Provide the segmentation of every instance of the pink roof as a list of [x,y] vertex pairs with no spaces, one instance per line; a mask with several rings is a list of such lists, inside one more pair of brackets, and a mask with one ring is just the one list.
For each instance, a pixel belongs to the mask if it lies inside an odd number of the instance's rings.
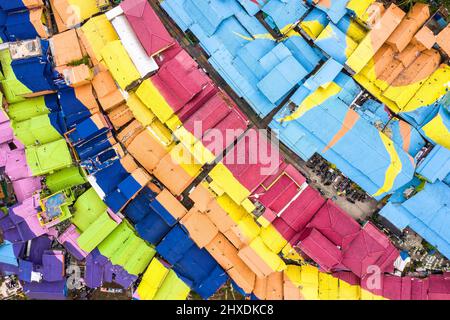
[[184,50],[177,41],[172,46],[158,55],[154,57],[155,60],[160,68],[165,64],[172,59],[182,51],[184,51]]
[[7,156],[6,163],[6,167],[5,171],[12,181],[18,180],[24,178],[31,177],[32,173],[30,170],[26,161],[25,150],[14,150],[9,152]]
[[38,237],[44,234],[48,233],[48,229],[42,226],[39,221],[37,214],[38,213],[37,209],[39,201],[39,196],[34,196],[27,199],[22,203],[11,210],[15,216],[22,218],[24,222],[33,234]]
[[323,270],[327,272],[332,270],[335,266],[339,265],[342,259],[342,252],[330,241],[321,233],[316,229],[306,229],[302,234],[300,241],[297,245],[302,251],[319,265]]
[[412,282],[413,278],[408,276],[404,277],[402,277],[401,288],[401,295],[400,299],[403,300],[411,300],[412,290]]
[[342,247],[344,246],[353,240],[361,229],[360,225],[351,217],[341,209],[332,201],[328,200],[324,206],[320,209],[308,226],[309,227],[317,229],[326,237],[335,244]]
[[[223,162],[237,180],[251,192],[252,192],[270,175],[277,174],[279,166],[283,164],[283,160],[278,150],[269,140],[254,129],[249,129],[242,138],[238,141],[236,145],[227,155],[224,159]],[[270,163],[268,164],[263,163],[260,155],[273,155],[274,162],[276,162],[277,166],[272,168]]]
[[29,177],[31,178],[27,178],[14,181],[12,183],[13,188],[18,202],[22,202],[26,199],[32,196],[36,191],[41,190],[41,181],[40,177]]
[[9,120],[9,119],[6,113],[3,109],[0,109],[0,124],[5,123],[3,122],[8,122]]
[[9,122],[2,122],[4,123],[0,123],[0,144],[8,142],[13,140],[14,136],[13,131],[11,127]]
[[445,275],[432,275],[429,277],[429,281],[428,298],[431,300],[449,300],[450,298],[450,277],[446,277]]
[[315,190],[308,186],[300,195],[296,200],[292,202],[286,210],[282,213],[281,218],[292,228],[298,232],[302,231],[307,225],[318,211],[325,203],[325,199],[321,196],[319,192]]
[[333,272],[333,277],[335,277],[352,285],[358,285],[358,287],[361,283],[361,282],[360,278],[355,275],[354,273],[346,271],[336,271],[338,272]]
[[157,74],[151,77],[151,81],[164,97],[168,103],[176,112],[179,110],[190,101],[206,87],[211,81],[207,75],[200,69],[198,67],[197,63],[191,58],[187,52],[183,50],[170,60],[164,63]]
[[57,239],[58,242],[66,246],[68,244],[69,244],[71,249],[76,251],[80,256],[81,257],[85,258],[88,254],[88,253],[81,249],[78,244],[77,240],[80,236],[80,234],[77,230],[76,226],[72,224],[65,230],[63,234],[60,235]]
[[413,278],[411,282],[411,300],[426,300],[428,297],[429,278],[424,279]]
[[379,231],[369,222],[359,233],[352,242],[347,244],[343,247],[344,253],[344,257],[342,263],[353,272],[360,277],[362,277],[371,271],[372,266],[378,266],[382,272],[393,272],[394,269],[393,264],[399,254],[396,248],[392,245],[387,237]]
[[385,275],[383,281],[383,296],[391,300],[400,300],[401,298],[402,282],[402,278],[397,276],[391,276]]
[[4,143],[6,144],[0,144],[0,168],[6,166],[7,155],[10,151],[8,144]]
[[284,220],[280,218],[276,218],[273,222],[272,224],[275,228],[283,237],[285,239],[292,245],[297,242],[299,242],[294,239],[294,237],[299,234],[287,224]]
[[267,177],[263,182],[253,193],[253,198],[257,200],[276,214],[280,213],[300,191],[302,185],[306,182],[306,178],[301,175],[292,165],[284,163],[279,168],[277,173]]
[[147,0],[125,0],[120,5],[124,12],[126,17],[137,36],[139,40],[149,56],[154,55],[174,44],[174,40],[167,31],[159,18],[156,14]]

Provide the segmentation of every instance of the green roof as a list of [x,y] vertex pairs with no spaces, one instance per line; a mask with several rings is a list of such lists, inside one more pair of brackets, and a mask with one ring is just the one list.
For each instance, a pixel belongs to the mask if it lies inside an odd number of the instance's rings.
[[56,172],[47,176],[46,179],[46,185],[49,190],[53,193],[55,193],[64,189],[72,188],[73,187],[82,184],[86,182],[78,167],[69,167]]
[[81,234],[77,241],[80,248],[87,252],[91,252],[93,250],[118,226],[117,222],[112,219],[106,211],[105,211],[83,232]]
[[40,115],[24,121],[12,123],[14,133],[19,140],[26,146],[37,144],[44,144],[58,140],[62,138],[59,132],[54,128],[47,115]]
[[121,265],[125,270],[131,274],[138,275],[144,271],[156,253],[155,249],[149,245],[136,234],[132,226],[125,220],[98,246],[101,253],[110,259],[113,264]]
[[40,96],[42,97],[30,98],[20,102],[8,105],[8,114],[10,119],[14,121],[23,121],[38,116],[43,115],[51,113],[50,112],[46,105],[44,96]]
[[33,176],[38,176],[47,174],[68,167],[72,166],[72,158],[69,150],[65,140],[61,139],[56,141],[52,142],[39,146],[30,146],[26,148],[26,156],[27,162],[32,172]]
[[178,300],[185,299],[189,293],[190,289],[176,274],[173,270],[170,270],[164,281],[159,289],[153,298],[153,300]]
[[90,188],[77,199],[74,205],[74,217],[72,220],[73,224],[82,232],[88,229],[88,228],[102,213],[106,212],[107,207],[97,194],[93,188]]
[[0,61],[2,69],[3,77],[6,79],[1,81],[3,92],[6,98],[9,103],[13,103],[26,100],[20,95],[29,94],[33,92],[17,79],[11,66],[12,59],[10,55],[9,48],[4,50],[0,51]]
[[127,239],[134,234],[134,231],[127,223],[123,222],[111,234],[99,245],[99,249],[101,253],[105,256],[109,258],[113,256],[120,246],[124,244]]

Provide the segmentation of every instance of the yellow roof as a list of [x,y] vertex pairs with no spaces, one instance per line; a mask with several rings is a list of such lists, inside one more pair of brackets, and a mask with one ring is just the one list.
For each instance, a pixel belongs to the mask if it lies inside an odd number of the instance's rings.
[[141,300],[185,300],[190,291],[189,287],[180,279],[177,276],[174,271],[167,268],[157,259],[153,259],[143,276],[142,280],[137,289],[135,295]]
[[78,34],[85,48],[92,60],[93,64],[98,64],[102,59],[102,50],[106,44],[112,41],[118,40],[119,38],[111,23],[108,20],[104,14],[97,16],[92,18],[88,21],[78,30]]
[[101,51],[102,58],[112,75],[114,79],[118,84],[121,89],[126,90],[126,88],[134,82],[140,79],[140,74],[136,68],[128,54],[122,44],[120,40],[108,42]]

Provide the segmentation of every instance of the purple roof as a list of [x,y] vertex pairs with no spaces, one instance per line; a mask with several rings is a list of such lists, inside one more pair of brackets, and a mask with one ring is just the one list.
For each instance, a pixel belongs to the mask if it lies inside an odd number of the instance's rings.
[[42,257],[43,271],[43,279],[50,282],[59,281],[64,279],[64,256],[62,252],[54,250],[46,251]]
[[70,225],[58,238],[58,242],[62,244],[65,248],[73,257],[79,261],[83,260],[87,257],[88,253],[81,249],[78,244],[77,241],[80,235],[75,226],[74,225]]
[[48,282],[44,281],[39,283],[34,282],[32,283],[24,283],[23,285],[24,291],[28,297],[28,298],[32,299],[41,300],[66,300],[65,291],[65,287],[66,283],[63,279],[63,281],[52,282]]
[[125,288],[129,288],[133,282],[137,280],[136,276],[130,274],[119,265],[114,265],[104,256],[96,249],[90,253],[86,259],[86,263],[85,282],[87,287],[92,288],[97,288],[102,286],[103,282],[113,282],[118,284]]
[[30,254],[28,258],[31,261],[35,264],[40,265],[44,264],[43,263],[43,256],[47,250],[51,249],[52,240],[48,237],[45,235],[39,237],[34,239],[31,241]]

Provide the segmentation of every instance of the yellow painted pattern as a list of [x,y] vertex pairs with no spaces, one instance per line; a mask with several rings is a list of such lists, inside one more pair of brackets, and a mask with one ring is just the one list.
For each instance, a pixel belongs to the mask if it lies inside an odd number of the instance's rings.
[[233,32],[234,34],[243,39],[248,41],[252,41],[258,39],[264,39],[271,40],[275,40],[270,33],[260,34],[256,34],[251,37],[246,36],[237,32]]
[[301,21],[300,26],[305,32],[309,36],[313,39],[316,39],[321,33],[324,30],[325,26],[321,24],[318,20],[313,20],[309,21]]
[[450,78],[450,66],[443,64],[426,80],[410,84],[410,85],[395,87],[391,86],[386,82],[377,78],[375,70],[375,64],[372,58],[367,66],[360,73],[355,75],[354,79],[376,97],[390,108],[394,113],[411,112],[421,107],[432,105],[442,97],[446,92]]
[[445,125],[441,115],[439,113],[436,117],[423,127],[423,130],[428,137],[436,143],[450,149],[450,131]]
[[437,101],[443,96],[444,96],[449,88],[450,80],[450,65],[442,64],[424,83],[409,102],[405,106],[402,110],[402,112],[408,112],[413,111],[423,106],[432,105]]
[[347,5],[347,8],[355,13],[358,18],[362,18],[371,4],[372,4],[377,0],[350,0]]
[[281,122],[292,121],[301,117],[309,111],[325,102],[330,98],[338,94],[342,89],[340,86],[333,82],[331,82],[325,86],[326,88],[321,87],[309,95],[291,115],[287,116],[279,121]]
[[383,132],[379,132],[380,137],[390,157],[391,162],[386,171],[385,176],[384,185],[372,196],[376,197],[388,192],[392,189],[396,178],[402,170],[402,163],[394,146],[394,144]]
[[357,73],[361,71],[369,62],[376,52],[372,45],[372,40],[371,35],[369,32],[366,36],[352,53],[349,57],[346,63],[351,69]]
[[68,3],[76,10],[75,12],[80,15],[81,20],[85,20],[96,14],[100,12],[100,9],[99,9],[97,4],[98,0],[68,0]]
[[358,43],[359,43],[363,40],[367,33],[363,27],[359,24],[353,20],[351,20],[349,27],[349,28],[347,31],[347,36],[348,36]]

